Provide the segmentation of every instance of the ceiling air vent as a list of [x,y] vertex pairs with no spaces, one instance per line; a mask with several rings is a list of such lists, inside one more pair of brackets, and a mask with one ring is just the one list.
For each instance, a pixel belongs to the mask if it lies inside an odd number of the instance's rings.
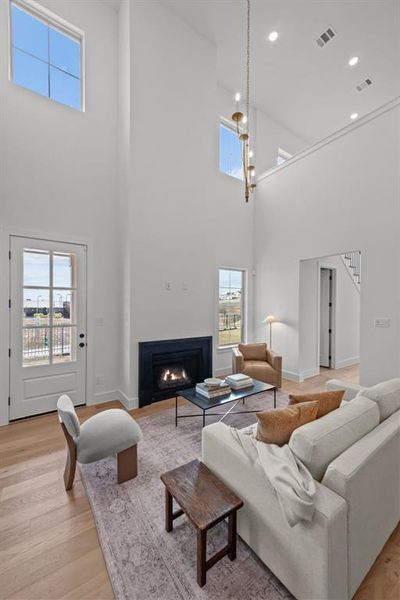
[[373,80],[371,78],[367,78],[360,84],[356,86],[356,90],[359,92],[361,92],[363,91],[373,84]]
[[330,27],[325,31],[324,31],[316,41],[317,44],[322,48],[336,36],[336,33],[332,27]]

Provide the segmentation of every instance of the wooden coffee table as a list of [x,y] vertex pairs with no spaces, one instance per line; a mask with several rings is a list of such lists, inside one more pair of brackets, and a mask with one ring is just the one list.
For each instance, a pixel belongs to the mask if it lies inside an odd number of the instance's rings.
[[[167,533],[173,530],[173,520],[185,513],[197,531],[197,582],[201,588],[206,584],[206,571],[226,555],[233,561],[236,557],[236,534],[237,510],[243,506],[242,500],[234,493],[201,462],[196,459],[186,464],[161,475],[161,479],[165,486],[165,526]],[[227,545],[207,560],[206,552],[207,540],[207,531],[228,517],[228,541]],[[173,498],[181,508],[173,512]]]

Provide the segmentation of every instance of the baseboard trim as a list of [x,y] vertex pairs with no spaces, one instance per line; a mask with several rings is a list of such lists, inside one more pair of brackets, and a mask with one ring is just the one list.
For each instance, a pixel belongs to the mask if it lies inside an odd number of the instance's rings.
[[282,377],[285,379],[299,383],[303,383],[304,379],[303,374],[289,371],[283,369],[282,373]]
[[231,368],[229,367],[224,367],[226,368],[221,368],[215,369],[215,375],[218,377],[226,375],[231,373]]
[[86,405],[90,405],[99,404],[111,401],[120,400],[119,396],[119,392],[116,390],[110,390],[112,391],[94,393],[93,396],[92,400],[88,401]]
[[139,404],[138,397],[134,397],[130,398],[121,390],[119,389],[115,391],[117,395],[119,400],[127,410],[131,410],[137,408],[138,408]]
[[338,369],[359,364],[360,364],[360,356],[355,356],[357,357],[353,357],[339,361],[335,362],[335,367],[333,368]]
[[316,376],[320,374],[320,369],[318,368],[313,368],[302,372],[300,375],[300,377],[302,380],[303,381],[306,379]]

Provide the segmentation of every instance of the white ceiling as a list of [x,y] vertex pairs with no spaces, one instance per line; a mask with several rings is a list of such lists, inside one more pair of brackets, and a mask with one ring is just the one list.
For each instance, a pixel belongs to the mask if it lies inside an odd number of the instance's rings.
[[[265,111],[308,142],[314,142],[347,125],[351,113],[358,112],[360,117],[400,95],[400,0],[252,0],[252,103]],[[218,77],[221,84],[231,91],[244,90],[246,0],[161,0],[194,28],[217,46]],[[322,49],[316,44],[316,40],[331,25],[338,35]],[[375,83],[364,92],[357,92],[355,86],[369,76]],[[279,39],[274,43],[267,41],[267,34],[274,30],[279,31]],[[348,60],[355,55],[360,57],[358,65],[352,68],[348,66]]]

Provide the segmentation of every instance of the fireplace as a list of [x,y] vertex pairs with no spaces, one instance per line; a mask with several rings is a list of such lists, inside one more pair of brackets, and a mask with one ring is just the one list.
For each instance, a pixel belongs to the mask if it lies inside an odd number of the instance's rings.
[[146,342],[139,342],[139,403],[140,407],[168,398],[174,397],[179,390],[195,386],[196,383],[212,375],[212,336],[202,337]]

